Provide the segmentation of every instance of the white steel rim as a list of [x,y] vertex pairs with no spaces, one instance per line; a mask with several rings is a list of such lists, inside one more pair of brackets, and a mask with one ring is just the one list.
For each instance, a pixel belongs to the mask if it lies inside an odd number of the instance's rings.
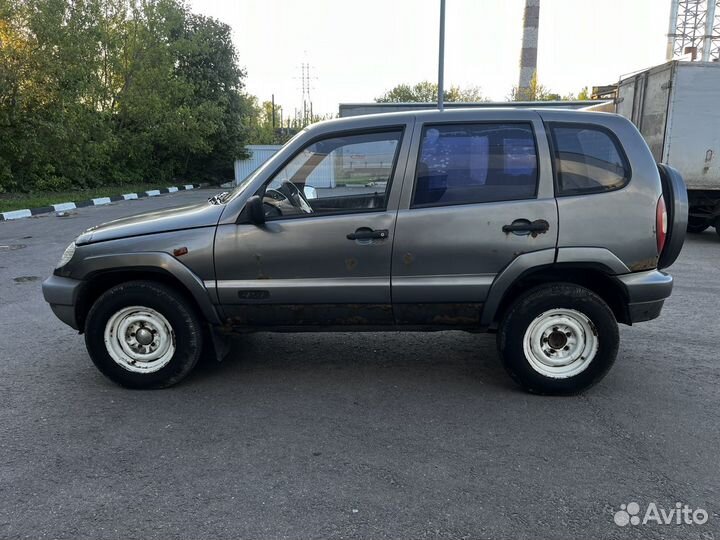
[[120,366],[129,371],[137,373],[151,373],[156,372],[168,364],[176,351],[175,335],[170,324],[163,315],[151,308],[140,306],[130,306],[117,311],[107,322],[104,333],[104,340],[107,351],[113,360]]
[[596,329],[591,320],[581,312],[571,309],[557,308],[545,312],[536,317],[526,330],[523,341],[524,353],[531,367],[537,372],[547,377],[561,379],[572,377],[584,371],[591,363],[597,354],[599,346],[599,342]]

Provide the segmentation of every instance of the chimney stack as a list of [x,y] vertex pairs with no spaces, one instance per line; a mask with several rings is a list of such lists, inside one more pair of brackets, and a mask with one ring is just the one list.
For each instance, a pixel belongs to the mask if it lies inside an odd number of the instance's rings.
[[527,99],[532,79],[537,69],[537,56],[539,25],[539,20],[540,0],[525,0],[525,7],[523,21],[523,38],[520,59],[520,70],[518,86],[518,94],[521,99]]

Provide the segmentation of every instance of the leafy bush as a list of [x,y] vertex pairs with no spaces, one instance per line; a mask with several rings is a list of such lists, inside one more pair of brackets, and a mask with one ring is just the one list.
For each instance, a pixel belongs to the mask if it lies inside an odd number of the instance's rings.
[[0,191],[61,190],[140,181],[163,182],[177,178],[215,180],[232,177],[233,160],[243,155],[248,134],[242,119],[254,113],[242,91],[245,74],[239,66],[229,27],[214,19],[191,13],[179,0],[86,0],[82,2],[67,0],[0,0]]

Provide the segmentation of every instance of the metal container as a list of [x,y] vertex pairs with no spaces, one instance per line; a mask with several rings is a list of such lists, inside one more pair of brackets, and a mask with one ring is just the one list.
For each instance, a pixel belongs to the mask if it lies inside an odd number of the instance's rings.
[[671,61],[620,80],[616,108],[616,112],[629,119],[636,125],[648,144],[656,160],[674,167],[680,171],[690,191],[701,190],[720,191],[720,63]]

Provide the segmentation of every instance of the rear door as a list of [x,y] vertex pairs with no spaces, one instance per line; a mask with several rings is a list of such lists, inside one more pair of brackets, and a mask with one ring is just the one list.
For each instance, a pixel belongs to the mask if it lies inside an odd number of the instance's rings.
[[397,221],[392,260],[392,295],[396,323],[415,325],[470,325],[479,323],[482,306],[496,276],[517,257],[524,253],[555,248],[557,243],[558,215],[554,196],[552,170],[544,127],[538,115],[532,111],[480,111],[463,115],[443,114],[447,121],[437,122],[438,115],[416,125]]

